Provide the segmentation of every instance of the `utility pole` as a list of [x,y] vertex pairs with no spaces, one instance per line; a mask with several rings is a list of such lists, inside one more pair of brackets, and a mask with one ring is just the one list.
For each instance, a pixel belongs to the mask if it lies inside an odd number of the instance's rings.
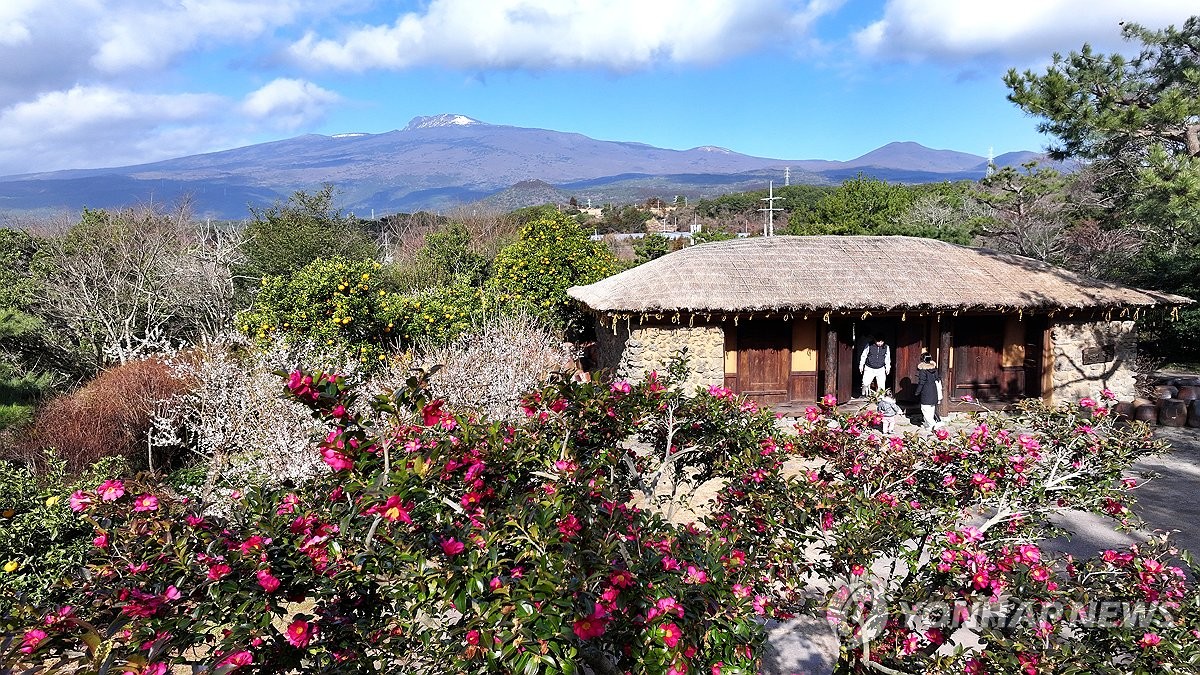
[[767,202],[767,206],[758,210],[764,213],[764,236],[774,236],[774,224],[773,226],[774,212],[784,210],[774,206],[774,201],[784,198],[774,196],[773,191],[773,181],[769,181],[769,196],[760,200]]

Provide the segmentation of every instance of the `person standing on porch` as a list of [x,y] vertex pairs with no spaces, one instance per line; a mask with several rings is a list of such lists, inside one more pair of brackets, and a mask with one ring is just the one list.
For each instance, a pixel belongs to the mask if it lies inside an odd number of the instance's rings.
[[863,378],[862,386],[863,396],[869,395],[871,391],[871,381],[875,382],[877,387],[881,392],[886,388],[885,381],[891,369],[890,349],[885,343],[884,338],[876,336],[864,349],[859,360],[859,368]]
[[927,352],[922,355],[922,361],[917,365],[918,375],[917,384],[915,392],[922,411],[924,429],[933,429],[937,426],[936,407],[941,402],[943,393],[937,364],[933,360],[932,355]]

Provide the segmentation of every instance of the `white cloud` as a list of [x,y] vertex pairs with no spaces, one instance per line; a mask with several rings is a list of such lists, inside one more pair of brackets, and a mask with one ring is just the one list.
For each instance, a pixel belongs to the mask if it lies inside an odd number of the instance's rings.
[[341,100],[339,95],[305,80],[285,78],[278,78],[246,96],[240,109],[249,117],[261,120],[269,120],[273,126],[286,129],[295,129],[307,123],[320,119],[324,114],[328,106]]
[[390,24],[359,27],[336,39],[322,38],[312,31],[291,46],[290,53],[299,64],[358,72],[374,68],[397,69],[426,65],[481,69],[601,67],[625,72],[662,63],[710,63],[766,46],[797,40],[816,18],[835,9],[843,0],[610,0],[602,3],[591,0],[432,0],[422,13],[403,14]]
[[103,13],[98,26],[99,41],[92,59],[93,65],[102,72],[113,73],[134,69],[160,68],[177,55],[191,50],[209,48],[214,42],[245,41],[295,21],[298,15],[315,7],[326,7],[330,4],[303,0],[194,0],[181,3],[160,3],[132,2],[127,0],[109,8]]
[[1122,48],[1118,24],[1122,21],[1138,22],[1152,28],[1160,28],[1172,23],[1178,25],[1196,10],[1195,0],[1143,0],[1133,3],[1123,0],[1010,0],[1006,2],[964,2],[960,0],[888,0],[883,17],[854,35],[855,44],[862,53],[884,59],[963,61],[980,57],[998,57],[1024,64],[1044,60],[1054,51],[1067,52],[1088,42],[1098,49],[1109,51]]
[[143,94],[104,86],[79,87],[50,92],[0,110],[0,175],[70,167],[111,166],[156,160],[206,150],[226,139],[214,138],[210,127],[228,105],[224,97],[208,94]]

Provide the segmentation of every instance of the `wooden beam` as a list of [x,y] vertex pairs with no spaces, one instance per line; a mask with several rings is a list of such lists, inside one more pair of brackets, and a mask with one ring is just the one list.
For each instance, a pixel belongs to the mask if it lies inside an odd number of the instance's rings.
[[837,329],[830,323],[826,328],[825,355],[824,361],[825,367],[825,375],[824,394],[836,396],[838,376],[837,372],[839,341]]
[[949,403],[953,389],[953,383],[950,371],[950,356],[953,344],[951,324],[952,320],[948,317],[943,317],[939,322],[939,345],[937,357],[938,371],[943,381],[943,398],[938,407],[938,415],[947,415],[949,408]]

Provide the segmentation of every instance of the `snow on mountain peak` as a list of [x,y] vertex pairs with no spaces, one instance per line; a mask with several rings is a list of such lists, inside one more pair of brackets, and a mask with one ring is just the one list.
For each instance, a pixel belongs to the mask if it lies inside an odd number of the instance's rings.
[[403,130],[408,131],[422,129],[457,126],[461,126],[480,125],[484,123],[464,115],[447,113],[430,116],[418,116],[413,118]]

